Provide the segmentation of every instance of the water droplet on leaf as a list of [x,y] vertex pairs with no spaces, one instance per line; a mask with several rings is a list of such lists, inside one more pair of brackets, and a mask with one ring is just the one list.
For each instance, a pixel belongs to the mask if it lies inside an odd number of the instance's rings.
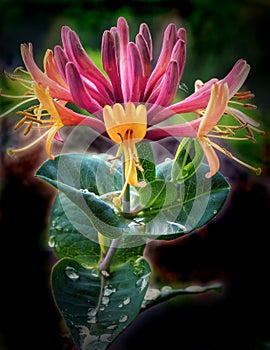
[[163,294],[167,294],[171,292],[172,291],[172,287],[170,286],[163,286],[160,291],[162,295]]
[[108,287],[110,286],[105,286],[104,289],[104,296],[110,296],[111,294],[116,292],[116,289],[114,288]]
[[67,276],[67,277],[73,280],[77,280],[79,277],[79,275],[75,268],[68,266],[65,268],[65,272]]
[[103,342],[110,342],[110,340],[111,334],[102,334],[100,337],[100,341]]
[[127,315],[124,315],[120,317],[119,322],[122,323],[127,321],[128,317]]
[[130,299],[131,298],[127,297],[123,300],[123,304],[125,305],[128,305],[130,303]]
[[160,295],[160,291],[158,289],[154,288],[149,288],[146,293],[144,299],[147,300],[153,300],[157,299]]
[[102,299],[102,304],[106,306],[108,305],[110,301],[109,297],[105,296],[103,296]]

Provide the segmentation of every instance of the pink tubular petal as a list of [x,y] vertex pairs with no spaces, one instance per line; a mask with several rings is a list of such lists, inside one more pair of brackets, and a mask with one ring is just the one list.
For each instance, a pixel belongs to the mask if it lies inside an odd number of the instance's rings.
[[120,53],[119,57],[120,61],[119,64],[121,80],[122,89],[124,101],[127,102],[128,100],[128,96],[130,96],[128,76],[128,69],[127,60],[128,62],[127,53],[127,46],[129,42],[129,29],[128,25],[126,21],[123,17],[119,17],[117,23],[117,28],[119,33],[120,45]]
[[143,74],[146,79],[150,76],[152,67],[151,66],[151,58],[147,43],[143,36],[141,34],[137,34],[136,39],[136,45],[138,49],[140,54],[141,60],[143,67]]
[[181,40],[178,40],[176,43],[172,52],[171,58],[171,62],[173,60],[177,62],[178,64],[178,82],[180,82],[184,70],[186,59],[186,45],[185,41]]
[[188,122],[181,124],[168,126],[158,127],[153,127],[148,129],[146,134],[145,139],[155,141],[163,139],[167,137],[185,137],[196,138],[198,129],[200,122],[199,118],[190,122]]
[[171,61],[168,66],[164,75],[164,76],[159,92],[158,96],[155,101],[149,101],[149,102],[159,106],[166,106],[170,104],[173,100],[175,96],[178,89],[179,80],[178,79],[178,65],[176,61]]
[[130,96],[127,96],[129,102],[130,101],[139,101],[141,95],[144,90],[146,81],[143,76],[143,68],[140,55],[136,45],[132,42],[131,41],[128,45],[128,52],[129,72],[129,76]]
[[167,119],[176,114],[195,112],[205,109],[209,100],[211,91],[211,86],[219,80],[215,79],[212,79],[205,83],[200,89],[196,91],[191,95],[183,100],[170,106],[166,107],[159,112],[153,116],[149,115],[149,120],[152,124],[156,124],[161,122]]
[[60,85],[54,80],[50,78],[44,73],[42,72],[36,64],[34,60],[33,53],[33,48],[31,43],[29,43],[29,47],[27,44],[22,44],[21,47],[21,52],[22,58],[27,69],[35,81],[36,82],[42,85],[44,88],[49,87],[50,89],[51,96],[57,98],[67,101],[72,101],[72,97],[69,91]]
[[152,60],[152,40],[149,28],[146,23],[142,23],[140,26],[139,33],[144,39],[146,43],[148,49],[150,60],[151,62]]
[[70,90],[74,101],[78,106],[86,110],[90,113],[94,113],[101,109],[102,107],[91,97],[87,91],[85,86],[77,69],[73,63],[69,62],[66,66],[66,73],[68,85],[70,86]]
[[177,38],[183,40],[185,43],[186,41],[186,30],[183,28],[179,28],[177,31]]
[[256,127],[260,126],[260,123],[256,121],[241,111],[237,109],[231,107],[227,107],[226,110],[226,112],[230,114],[235,115],[243,122],[253,126]]
[[198,132],[198,137],[205,135],[216,125],[221,117],[224,113],[228,102],[229,95],[228,84],[223,85],[219,84],[213,84],[211,90],[211,94],[210,99],[204,114],[201,120],[200,126]]
[[68,43],[69,45],[70,59],[76,66],[80,74],[82,75],[95,85],[97,89],[106,101],[111,100],[113,96],[112,92],[112,88],[108,80],[88,56],[83,48],[79,39],[77,35],[74,31],[69,31],[67,37]]
[[218,157],[215,151],[212,146],[208,143],[208,139],[206,138],[198,138],[198,140],[202,148],[207,160],[210,170],[205,176],[207,178],[209,178],[216,174],[220,167],[220,162]]
[[58,44],[54,49],[54,54],[57,66],[60,73],[65,81],[66,81],[65,71],[65,67],[68,62],[68,59],[63,49]]
[[121,87],[121,83],[119,74],[118,63],[116,59],[117,55],[116,40],[115,36],[109,31],[105,31],[103,34],[102,43],[102,61],[103,67],[105,71],[108,75],[111,81],[113,89],[114,95],[114,100],[117,102],[123,102],[123,96]]
[[61,30],[61,36],[64,49],[65,53],[69,60],[73,59],[72,58],[72,53],[69,42],[68,38],[69,32],[72,30],[67,26],[63,26]]
[[145,94],[145,98],[148,98],[160,78],[164,73],[170,60],[172,51],[174,46],[177,39],[177,35],[176,26],[172,23],[167,26],[167,27],[164,33],[163,42],[160,55],[156,65],[148,81]]
[[227,83],[229,88],[229,98],[230,98],[241,88],[247,77],[249,73],[250,69],[250,65],[247,64],[245,60],[241,59],[239,59],[235,64],[230,72],[229,72],[227,76],[223,78],[220,82],[222,84]]

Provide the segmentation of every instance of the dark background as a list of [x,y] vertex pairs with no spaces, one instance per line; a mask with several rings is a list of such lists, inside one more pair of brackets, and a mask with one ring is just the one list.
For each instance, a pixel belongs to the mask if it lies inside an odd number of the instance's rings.
[[[149,25],[157,55],[161,42],[161,34],[167,24],[173,22],[187,29],[188,46],[186,67],[182,81],[192,93],[195,79],[207,80],[213,77],[222,78],[239,58],[245,58],[252,68],[245,87],[256,94],[253,102],[259,107],[253,114],[266,132],[265,136],[259,137],[256,144],[230,144],[231,149],[245,161],[262,166],[263,172],[259,177],[228,159],[222,159],[221,171],[231,184],[232,190],[226,205],[214,220],[201,230],[175,241],[150,243],[146,251],[147,257],[152,265],[155,283],[162,285],[173,283],[187,285],[191,283],[207,284],[220,280],[224,285],[224,291],[221,295],[211,292],[196,298],[179,298],[139,315],[138,319],[109,348],[113,350],[154,349],[205,350],[261,350],[270,349],[269,250],[270,184],[270,153],[269,149],[270,103],[269,87],[270,39],[269,28],[270,2],[266,0],[231,0],[145,1],[104,1],[42,0],[38,1],[0,0],[0,70],[11,72],[22,63],[18,46],[24,42],[33,42],[37,62],[41,64],[45,50],[59,43],[61,26],[67,24],[77,31],[85,48],[98,52],[103,30],[115,25],[118,17],[123,14],[128,20],[132,37],[137,32],[139,23],[146,21]],[[72,342],[63,335],[65,329],[60,315],[53,301],[50,289],[50,270],[56,260],[47,244],[49,214],[55,191],[47,185],[34,177],[35,170],[46,158],[42,145],[11,160],[6,153],[7,146],[19,142],[12,130],[14,123],[13,118],[5,118],[1,120],[0,219],[1,250],[0,350],[55,350],[72,349]],[[2,101],[1,110],[5,110],[6,105]]]

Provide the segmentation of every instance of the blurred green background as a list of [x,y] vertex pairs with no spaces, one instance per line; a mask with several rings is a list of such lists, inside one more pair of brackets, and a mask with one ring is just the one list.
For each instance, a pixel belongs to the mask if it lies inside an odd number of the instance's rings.
[[[129,24],[132,40],[135,36],[142,21],[149,25],[157,58],[161,45],[163,32],[168,23],[173,22],[179,27],[184,26],[187,31],[187,62],[182,80],[183,86],[182,95],[192,94],[195,79],[208,80],[213,77],[223,78],[239,58],[244,58],[251,66],[251,71],[244,87],[256,94],[251,102],[259,106],[252,114],[266,132],[262,138],[259,134],[257,143],[231,143],[231,147],[245,161],[261,166],[264,172],[259,178],[225,158],[220,170],[232,184],[232,194],[224,211],[204,231],[170,244],[153,244],[149,246],[148,253],[154,267],[156,280],[162,284],[174,280],[181,282],[196,281],[203,283],[218,279],[228,281],[224,298],[198,301],[183,306],[180,300],[143,317],[110,349],[115,350],[147,349],[140,345],[148,339],[153,349],[206,350],[221,350],[225,349],[254,350],[267,349],[270,341],[269,316],[269,248],[270,182],[270,92],[269,88],[270,70],[270,0],[134,0],[128,1],[76,0],[0,0],[0,72],[11,72],[18,66],[22,65],[19,48],[21,43],[32,41],[36,60],[40,66],[45,50],[61,43],[60,33],[62,25],[68,25],[78,33],[85,49],[94,57],[99,58],[102,31],[116,25],[118,16],[125,16]],[[1,142],[0,197],[1,211],[0,219],[2,280],[1,285],[0,350],[53,350],[72,349],[72,343],[62,335],[63,327],[60,315],[54,305],[49,286],[49,273],[55,259],[46,245],[48,215],[55,192],[33,177],[34,171],[40,164],[40,154],[30,152],[16,159],[9,159],[4,150],[12,137],[13,120],[4,118],[1,122]]]

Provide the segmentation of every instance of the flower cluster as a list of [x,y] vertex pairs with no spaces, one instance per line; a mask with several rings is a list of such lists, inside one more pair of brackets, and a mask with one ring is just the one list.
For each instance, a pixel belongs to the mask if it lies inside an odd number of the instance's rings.
[[[253,132],[260,125],[242,110],[256,107],[254,105],[242,102],[255,96],[249,91],[239,92],[249,74],[250,68],[244,59],[239,59],[228,74],[221,80],[213,78],[206,82],[196,81],[194,93],[179,102],[175,102],[186,60],[186,33],[184,28],[177,29],[174,24],[169,24],[165,30],[160,54],[154,66],[151,34],[147,25],[142,23],[134,41],[130,41],[128,22],[121,16],[117,22],[117,26],[103,32],[101,52],[104,72],[100,70],[86,53],[77,34],[67,26],[62,27],[62,46],[58,45],[44,55],[44,69],[40,69],[35,62],[32,44],[21,44],[21,53],[26,69],[20,68],[8,76],[22,85],[27,90],[23,96],[13,96],[24,100],[10,110],[4,113],[3,116],[27,103],[38,100],[34,105],[16,113],[23,116],[14,129],[26,124],[25,135],[32,129],[38,129],[41,135],[33,142],[23,148],[9,150],[10,155],[27,149],[46,137],[46,150],[49,157],[53,158],[51,147],[53,139],[60,140],[59,130],[65,126],[85,125],[111,139],[120,146],[116,158],[123,152],[125,159],[125,167],[126,185],[143,186],[137,181],[136,169],[143,170],[139,163],[135,144],[143,140],[160,140],[169,136],[196,138],[204,152],[210,168],[208,176],[212,176],[218,171],[220,164],[215,149],[253,170],[259,175],[260,170],[237,159],[229,152],[212,140],[214,138],[254,140]],[[185,123],[170,125],[159,124],[175,115],[194,112],[194,120]],[[230,115],[237,121],[231,125],[218,125],[223,115]],[[246,136],[237,138],[236,132],[240,129],[246,129]],[[76,112],[68,106],[70,102],[79,107],[83,113]]]

